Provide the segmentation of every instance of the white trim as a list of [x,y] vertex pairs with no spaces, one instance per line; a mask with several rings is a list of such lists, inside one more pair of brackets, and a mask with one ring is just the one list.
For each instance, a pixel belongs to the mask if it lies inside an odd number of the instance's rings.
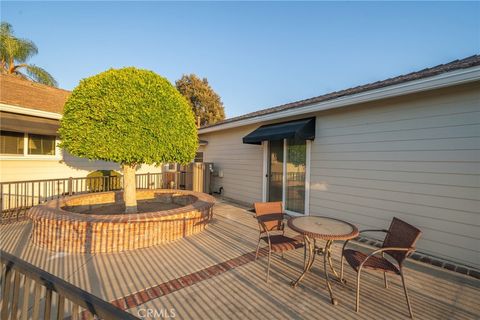
[[421,92],[480,80],[480,65],[472,68],[457,70],[422,79],[406,82],[377,89],[367,91],[331,100],[305,106],[277,112],[271,114],[256,116],[250,118],[207,128],[199,129],[198,133],[201,134],[228,129],[261,122],[273,120],[327,110],[382,99]]
[[311,151],[312,141],[310,140],[306,140],[306,159],[305,180],[305,204],[304,215],[306,216],[310,214],[309,210],[310,196],[310,175],[311,169],[310,171],[311,159]]
[[20,114],[33,116],[51,119],[56,119],[58,120],[62,118],[62,115],[58,113],[50,112],[39,110],[27,108],[0,103],[0,111],[1,111]]
[[262,201],[265,202],[267,201],[267,197],[268,179],[268,148],[269,144],[268,141],[262,141],[263,151],[263,165],[262,174],[263,172],[262,179]]
[[29,156],[28,149],[29,145],[28,136],[29,133],[28,132],[24,132],[23,143],[23,152],[24,150],[23,156]]
[[285,209],[284,208],[284,212],[291,216],[304,216],[304,214],[297,212],[292,211]]

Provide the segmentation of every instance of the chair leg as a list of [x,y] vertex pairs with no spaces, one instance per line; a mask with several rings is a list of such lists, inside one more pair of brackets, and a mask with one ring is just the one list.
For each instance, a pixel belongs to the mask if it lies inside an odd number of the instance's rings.
[[357,274],[357,278],[356,295],[356,304],[355,311],[358,312],[359,312],[360,296],[360,283],[361,269],[359,269]]
[[306,264],[307,248],[306,244],[305,243],[304,248],[304,254],[303,267],[305,270]]
[[[385,288],[388,288],[387,275],[386,271],[385,273],[384,271],[384,284]],[[384,257],[384,253],[383,251],[381,255],[382,257],[383,259]]]
[[269,280],[270,264],[271,256],[271,250],[269,247],[268,257],[267,266],[267,270],[266,281],[268,284]]
[[407,290],[407,287],[402,268],[401,270],[400,268],[400,272],[403,286],[406,299],[408,308],[409,310],[410,317],[413,319],[413,313],[410,302]]
[[260,236],[258,242],[255,256],[255,260],[257,260],[260,247],[261,240]]
[[342,253],[341,260],[340,275],[340,282],[343,283],[344,283],[343,277],[344,269],[344,260],[343,251]]

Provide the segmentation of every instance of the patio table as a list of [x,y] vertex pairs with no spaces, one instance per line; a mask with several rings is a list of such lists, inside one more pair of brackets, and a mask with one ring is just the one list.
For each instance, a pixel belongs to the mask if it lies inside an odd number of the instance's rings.
[[[292,286],[296,287],[313,265],[317,253],[323,255],[324,263],[324,268],[326,284],[329,292],[332,304],[337,306],[338,302],[334,296],[330,282],[327,263],[334,274],[340,281],[340,277],[333,267],[331,256],[332,245],[334,240],[349,240],[357,237],[359,233],[357,228],[353,225],[347,222],[333,218],[318,216],[305,216],[303,217],[295,217],[288,220],[288,226],[293,230],[303,235],[308,257],[302,273],[297,280],[292,282]],[[326,241],[325,247],[317,249],[316,244],[317,239]]]

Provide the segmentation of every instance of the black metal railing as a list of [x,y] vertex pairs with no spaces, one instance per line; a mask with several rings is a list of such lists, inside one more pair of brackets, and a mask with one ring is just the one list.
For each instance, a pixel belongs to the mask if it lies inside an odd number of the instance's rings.
[[[25,214],[29,208],[47,201],[65,196],[86,193],[110,191],[115,190],[119,190],[123,188],[123,176],[111,176],[66,178],[22,181],[0,182],[0,204],[1,214],[0,223],[4,223],[21,220],[25,218]],[[154,189],[158,188],[177,189],[192,189],[191,179],[193,172],[181,171],[174,172],[154,173],[136,174],[136,185],[138,189]]]
[[139,319],[131,314],[51,274],[29,263],[3,251],[0,251],[2,276],[1,280],[2,290],[2,304],[0,314],[1,319],[63,319],[67,317],[71,319],[104,319],[108,320],[127,319]]

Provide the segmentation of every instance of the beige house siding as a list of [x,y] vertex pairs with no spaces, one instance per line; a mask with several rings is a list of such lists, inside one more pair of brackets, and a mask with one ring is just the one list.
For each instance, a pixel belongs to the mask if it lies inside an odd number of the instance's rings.
[[223,172],[223,178],[217,177],[213,177],[213,191],[218,191],[220,187],[223,187],[223,196],[246,203],[251,203],[262,200],[262,183],[263,157],[262,146],[245,144],[242,143],[242,137],[254,130],[258,126],[254,125],[231,130],[227,130],[201,135],[201,140],[208,140],[208,145],[203,147],[204,157],[204,162],[214,162],[215,173]]
[[419,227],[424,233],[418,246],[423,252],[480,267],[480,88],[477,84],[394,100],[323,114],[317,118],[316,140],[312,143],[310,212],[336,217],[353,222],[361,228],[385,228],[394,215]]
[[[310,214],[324,215],[345,219],[363,228],[386,228],[394,215],[419,227],[424,233],[418,245],[420,251],[480,268],[480,83],[470,85],[440,90],[325,112],[317,114],[316,138],[312,144],[311,169]],[[262,146],[242,145],[242,137],[260,125],[255,125],[200,135],[209,142],[205,150],[205,158],[224,170],[224,178],[218,179],[224,188],[225,196],[249,203],[260,200],[262,196]]]
[[[56,159],[48,160],[42,160],[38,159],[32,160],[23,159],[19,160],[0,160],[0,182],[51,179],[74,177],[84,177],[93,171],[100,170],[115,170],[120,172],[120,167],[118,164],[101,161],[89,161],[85,159],[69,156],[65,156],[63,160]],[[162,172],[162,168],[153,166],[141,165],[136,173],[158,173]]]

